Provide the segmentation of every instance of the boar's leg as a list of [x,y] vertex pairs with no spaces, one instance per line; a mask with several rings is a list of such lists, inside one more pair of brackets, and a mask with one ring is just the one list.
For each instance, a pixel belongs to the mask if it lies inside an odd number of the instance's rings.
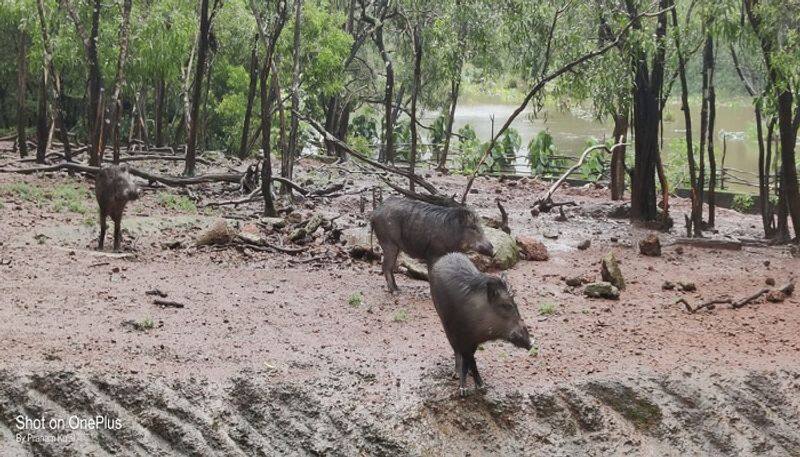
[[114,224],[114,252],[120,252],[121,236],[121,225],[122,211],[120,211],[112,215],[112,217]]
[[468,391],[466,387],[466,380],[467,376],[470,366],[468,359],[468,354],[462,353],[461,358],[462,361],[459,372],[459,392],[461,397],[466,397]]
[[454,379],[458,379],[460,375],[461,366],[463,362],[463,359],[460,353],[456,352],[455,352],[454,356],[455,362],[455,368],[453,376]]
[[473,354],[469,356],[470,372],[472,376],[476,386],[479,389],[484,389],[485,385],[478,371],[476,361]]
[[397,292],[399,289],[396,284],[394,276],[394,270],[398,254],[399,254],[399,248],[395,244],[389,243],[385,246],[381,246],[383,250],[383,262],[382,267],[383,273],[386,279],[388,288],[390,292]]
[[102,251],[104,247],[104,241],[106,233],[107,227],[107,219],[108,215],[102,210],[100,212],[100,232],[98,244],[98,250]]

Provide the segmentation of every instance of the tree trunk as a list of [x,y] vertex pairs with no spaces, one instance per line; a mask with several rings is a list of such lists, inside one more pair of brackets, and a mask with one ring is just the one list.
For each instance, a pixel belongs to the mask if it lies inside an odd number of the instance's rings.
[[251,53],[248,95],[246,107],[241,140],[238,155],[239,159],[244,159],[249,152],[248,146],[249,136],[253,105],[258,81],[258,60],[257,55],[258,41],[257,36],[254,41]]
[[[301,39],[300,28],[302,8],[302,0],[295,0],[295,26],[293,40],[293,63],[292,67],[291,108],[290,128],[289,139],[287,149],[283,151],[281,176],[287,179],[292,180],[293,172],[294,159],[301,154],[298,149],[299,119],[297,113],[299,111],[300,59],[300,53]],[[285,184],[282,187],[282,193],[291,195],[291,188]]]
[[[634,171],[632,179],[631,218],[643,220],[654,220],[657,216],[657,207],[655,181],[656,167],[659,153],[658,130],[661,115],[659,95],[662,87],[665,57],[664,37],[667,29],[665,12],[658,15],[658,26],[656,30],[657,47],[654,53],[651,72],[648,72],[646,57],[641,51],[632,59],[635,70],[633,121],[634,133],[636,138]],[[630,18],[637,16],[635,6],[631,0],[625,0]],[[668,0],[659,0],[659,9],[663,11],[667,6]],[[634,29],[641,30],[641,23],[634,19]]]
[[709,167],[708,198],[708,224],[711,228],[715,226],[716,189],[716,161],[714,147],[716,104],[714,80],[715,72],[715,56],[713,44],[713,38],[710,34],[708,37],[709,47],[708,88],[708,103],[707,148]]
[[264,200],[264,215],[268,217],[273,217],[277,215],[274,205],[272,190],[271,140],[271,111],[273,99],[268,83],[271,59],[267,58],[260,72],[260,91],[262,152],[261,183],[262,193]]
[[112,96],[112,106],[113,112],[112,116],[113,158],[113,163],[118,164],[120,156],[120,117],[122,109],[121,92],[122,88],[125,83],[124,67],[126,62],[128,50],[129,24],[129,20],[132,0],[123,0],[123,13],[122,22],[119,34],[120,40],[120,50],[117,63],[116,74],[114,89]]
[[[626,146],[621,146],[612,151],[611,168],[611,200],[623,200],[625,188],[625,162]],[[614,127],[612,135],[615,144],[626,142],[628,127],[628,116],[627,111],[623,114],[616,113],[613,115],[614,121]]]
[[27,116],[25,107],[27,87],[28,68],[27,67],[27,59],[28,37],[26,32],[21,29],[19,33],[17,69],[17,141],[20,157],[27,157],[28,153],[26,128],[27,124]]
[[461,69],[459,64],[459,68],[451,83],[450,104],[444,134],[444,145],[439,160],[437,170],[442,171],[446,171],[447,169],[446,163],[451,141],[454,118],[460,92],[461,76]]
[[383,146],[380,152],[379,161],[393,163],[394,161],[394,122],[393,109],[394,85],[394,72],[392,60],[386,50],[383,35],[383,25],[376,30],[374,40],[379,50],[386,72],[386,78],[384,92],[384,119]]
[[793,93],[788,90],[782,90],[778,96],[778,105],[777,109],[781,146],[782,179],[781,192],[784,197],[790,218],[791,218],[796,240],[800,240],[800,187],[798,187],[798,181],[795,157],[795,148],[797,131],[793,124]]
[[45,163],[45,158],[47,150],[48,138],[49,134],[48,129],[48,121],[47,108],[48,104],[47,99],[47,84],[46,79],[43,75],[39,82],[39,99],[37,115],[37,142],[36,163]]
[[92,13],[92,24],[91,33],[87,50],[87,58],[89,69],[89,90],[90,100],[88,108],[88,130],[90,137],[89,166],[100,166],[102,159],[102,153],[104,148],[103,141],[103,117],[102,94],[103,88],[102,77],[97,48],[99,36],[99,25],[100,12],[102,4],[101,0],[95,0]]
[[[690,173],[691,195],[691,215],[690,219],[693,229],[691,232],[692,236],[702,236],[702,203],[701,192],[698,188],[697,167],[693,150],[692,129],[692,121],[690,108],[688,100],[688,86],[686,74],[686,66],[684,57],[682,53],[678,25],[677,14],[674,9],[671,12],[673,23],[675,30],[675,39],[678,56],[678,68],[681,85],[681,109],[684,113],[686,146],[687,150],[687,159]],[[699,154],[702,156],[702,149]]]
[[[417,121],[417,102],[421,81],[421,62],[423,50],[422,36],[419,24],[413,27],[413,35],[412,39],[414,50],[413,82],[411,104],[411,123],[410,127],[411,133],[411,147],[409,161],[409,168],[411,173],[414,173],[416,163],[418,142]],[[410,191],[414,192],[414,184],[413,180],[409,180],[409,187]]]
[[208,50],[208,45],[210,25],[208,10],[208,0],[201,0],[200,13],[200,24],[198,38],[198,52],[192,98],[191,113],[189,117],[189,134],[187,140],[186,157],[184,175],[189,176],[194,176],[196,164],[196,148],[199,123],[199,117],[204,73],[205,73]]
[[155,147],[162,147],[164,144],[164,130],[163,126],[164,120],[165,90],[165,79],[161,76],[156,83],[155,102]]

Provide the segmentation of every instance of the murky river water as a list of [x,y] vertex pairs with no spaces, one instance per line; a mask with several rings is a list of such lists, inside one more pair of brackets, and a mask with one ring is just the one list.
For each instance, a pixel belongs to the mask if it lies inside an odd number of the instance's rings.
[[[593,137],[599,139],[609,138],[614,124],[593,120],[590,115],[579,110],[566,111],[550,108],[541,112],[534,118],[530,110],[523,112],[512,125],[522,136],[522,149],[517,155],[527,156],[527,145],[541,130],[548,130],[552,135],[559,155],[577,156],[585,149],[587,140]],[[716,152],[718,167],[721,163],[723,151],[722,135],[725,135],[727,144],[725,162],[725,167],[755,173],[757,169],[757,146],[754,137],[755,133],[753,109],[745,103],[738,103],[732,106],[721,105],[717,107],[716,120]],[[516,107],[515,105],[491,104],[462,104],[457,107],[454,123],[455,131],[467,124],[472,125],[481,141],[489,140],[492,130],[491,116],[494,116],[495,129],[499,129]],[[685,126],[683,114],[677,103],[670,103],[665,110],[664,135],[664,156],[669,154],[671,145],[684,139]],[[692,106],[693,125],[695,144],[699,139],[699,106]],[[516,168],[521,172],[528,172],[527,162],[519,161]],[[738,173],[736,174],[751,181],[757,180],[755,176]],[[424,117],[431,123],[438,113],[430,113]],[[745,191],[746,187],[734,186],[737,191]]]

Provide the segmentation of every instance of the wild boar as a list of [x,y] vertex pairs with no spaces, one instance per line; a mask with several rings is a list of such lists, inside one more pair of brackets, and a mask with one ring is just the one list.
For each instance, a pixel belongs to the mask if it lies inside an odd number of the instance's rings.
[[114,251],[119,251],[121,242],[121,220],[125,207],[128,202],[139,198],[139,189],[133,180],[126,166],[111,165],[101,168],[96,177],[95,186],[95,194],[99,205],[100,227],[100,233],[98,245],[99,250],[103,249],[107,226],[107,216],[111,217],[114,223]]
[[448,339],[454,351],[456,372],[459,377],[459,391],[462,396],[466,396],[466,375],[470,372],[477,388],[483,388],[484,384],[477,367],[474,354],[480,344],[494,340],[505,340],[518,347],[530,350],[532,346],[528,330],[520,314],[507,284],[503,279],[481,273],[463,253],[452,253],[439,258],[429,269],[429,279],[432,298]]
[[383,252],[382,270],[390,292],[398,291],[394,276],[394,270],[398,255],[402,251],[414,258],[424,261],[429,264],[436,259],[450,252],[464,252],[472,250],[488,255],[493,255],[493,246],[486,238],[477,215],[471,210],[463,206],[451,207],[441,206],[410,199],[394,197],[388,199],[379,207],[375,209],[371,217],[372,231],[377,237]]

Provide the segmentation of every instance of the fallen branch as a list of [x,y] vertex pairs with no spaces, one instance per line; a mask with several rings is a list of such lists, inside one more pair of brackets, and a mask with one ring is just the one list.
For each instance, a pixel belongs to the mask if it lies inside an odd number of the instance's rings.
[[668,245],[685,245],[703,248],[733,250],[742,250],[742,242],[735,240],[725,240],[701,238],[679,238]]
[[495,200],[501,215],[500,229],[509,235],[511,233],[510,228],[508,225],[508,215],[505,209],[502,205],[500,198],[496,198]]
[[722,298],[716,299],[705,302],[695,307],[692,307],[685,298],[681,298],[675,302],[677,303],[683,303],[685,306],[688,312],[693,313],[697,312],[698,310],[706,308],[710,310],[714,309],[716,304],[725,304],[733,302],[731,298],[724,297]]
[[168,300],[164,300],[158,298],[153,300],[153,304],[160,306],[163,308],[185,308],[185,305],[182,303]]
[[[581,155],[576,163],[560,176],[561,177],[552,184],[545,195],[534,203],[533,208],[545,212],[555,206],[552,202],[552,198],[554,194],[559,188],[573,172],[582,166],[591,151],[602,149],[609,153],[613,153],[616,148],[629,145],[626,143],[618,143],[609,148],[604,144],[597,144],[586,149]],[[546,207],[548,208],[547,210],[543,209]]]
[[[737,309],[742,307],[758,299],[763,295],[768,293],[773,289],[767,288],[763,288],[757,292],[747,297],[733,303],[732,302],[731,308]],[[793,280],[777,290],[787,296],[792,295],[795,285]]]
[[[144,154],[140,155],[135,155],[123,156],[119,158],[119,162],[126,162],[139,161],[152,160],[175,161],[184,161],[186,160],[185,156],[160,155],[156,154]],[[201,158],[195,158],[196,162],[208,166],[212,164],[208,161]]]

